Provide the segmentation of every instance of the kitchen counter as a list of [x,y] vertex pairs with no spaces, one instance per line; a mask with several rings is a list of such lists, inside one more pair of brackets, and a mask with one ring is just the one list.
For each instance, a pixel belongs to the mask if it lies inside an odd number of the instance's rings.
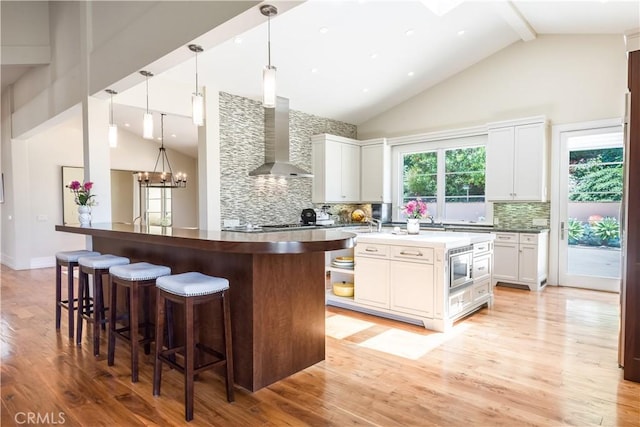
[[[319,229],[266,233],[245,233],[118,224],[94,224],[89,227],[58,225],[55,230],[92,236],[93,250],[128,257],[133,262],[147,262],[169,266],[174,274],[189,271],[198,271],[209,275],[227,278],[230,282],[230,296],[235,379],[237,384],[251,391],[257,390],[323,360],[325,356],[325,319],[324,268],[325,252],[353,247],[355,235],[337,230]],[[206,344],[216,349],[221,340],[219,325],[219,307],[207,307],[200,312],[200,325],[214,325]]]
[[357,243],[401,244],[404,246],[409,246],[422,247],[427,246],[437,248],[451,249],[495,239],[493,234],[482,233],[427,231],[422,231],[416,235],[406,234],[402,233],[398,234],[394,234],[389,231],[383,231],[381,232],[376,232],[357,234]]

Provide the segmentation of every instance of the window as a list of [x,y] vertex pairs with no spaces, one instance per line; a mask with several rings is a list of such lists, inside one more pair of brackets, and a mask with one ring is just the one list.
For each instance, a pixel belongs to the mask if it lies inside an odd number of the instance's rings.
[[[429,215],[439,222],[484,222],[491,219],[491,206],[485,200],[486,135],[438,141],[408,144],[394,147],[398,166],[396,180],[397,198],[400,207],[413,199],[419,198],[427,202]],[[398,212],[397,219],[404,220],[403,214]]]
[[171,226],[172,223],[171,218],[172,205],[171,200],[171,188],[161,188],[147,187],[147,212],[148,224],[156,226]]
[[419,198],[427,203],[429,214],[433,216],[437,210],[437,152],[423,152],[403,155],[403,196],[401,205],[405,205],[410,200]]
[[444,174],[445,184],[445,194],[444,215],[445,220],[464,221],[484,221],[485,216],[485,146],[477,147],[461,148],[445,150],[445,170]]

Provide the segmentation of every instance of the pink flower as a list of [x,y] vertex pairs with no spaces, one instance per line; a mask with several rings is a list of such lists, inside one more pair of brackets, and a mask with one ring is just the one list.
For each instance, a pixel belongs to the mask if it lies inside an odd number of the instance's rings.
[[417,218],[417,219],[421,218],[426,217],[428,213],[427,209],[427,205],[424,201],[423,203],[420,198],[413,200],[409,201],[405,206],[401,207],[402,211],[406,214],[407,218]]
[[93,186],[93,182],[88,181],[82,184],[78,181],[73,180],[67,186],[70,190],[75,196],[75,204],[82,206],[92,206],[96,204],[95,195],[91,194],[91,190]]

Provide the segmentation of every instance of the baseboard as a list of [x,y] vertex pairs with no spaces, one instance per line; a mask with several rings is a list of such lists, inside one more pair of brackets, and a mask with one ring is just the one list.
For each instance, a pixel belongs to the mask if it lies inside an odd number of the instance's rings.
[[56,261],[55,256],[48,256],[50,257],[46,257],[32,258],[30,262],[30,269],[35,269],[44,268],[55,267],[56,263]]

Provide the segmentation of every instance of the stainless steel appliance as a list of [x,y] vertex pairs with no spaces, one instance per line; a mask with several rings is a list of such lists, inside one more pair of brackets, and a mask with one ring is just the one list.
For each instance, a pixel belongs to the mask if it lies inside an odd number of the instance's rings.
[[383,203],[379,204],[371,204],[372,210],[372,218],[379,220],[384,223],[392,222],[392,203]]
[[462,287],[473,283],[472,271],[473,257],[473,246],[471,245],[466,246],[449,250],[448,254],[449,258],[450,285],[450,289]]

